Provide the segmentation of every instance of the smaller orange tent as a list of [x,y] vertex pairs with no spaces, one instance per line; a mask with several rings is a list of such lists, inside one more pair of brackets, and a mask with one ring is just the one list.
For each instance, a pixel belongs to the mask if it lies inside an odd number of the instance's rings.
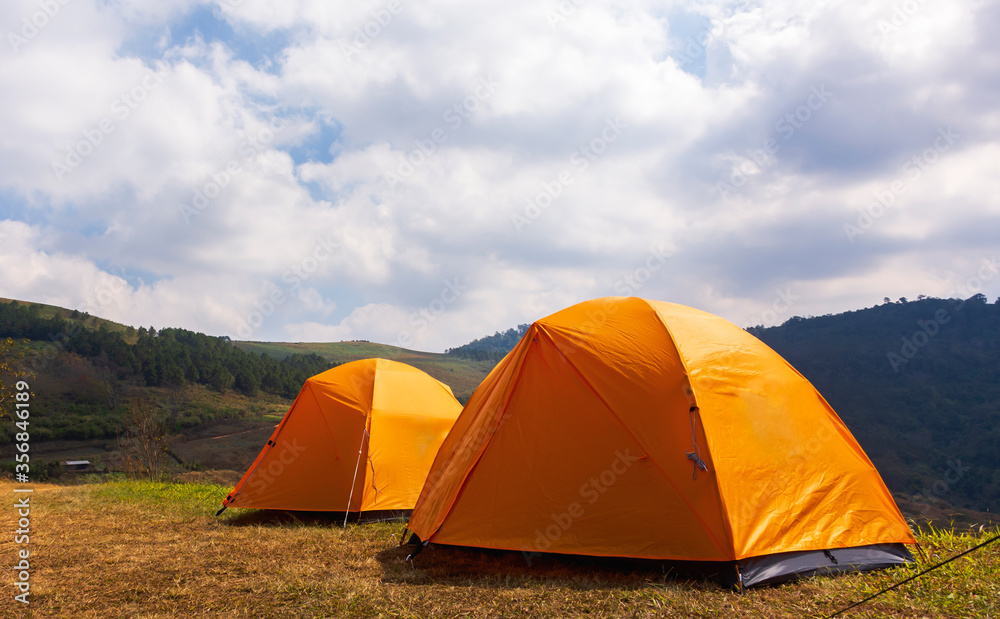
[[344,364],[307,379],[295,401],[247,472],[223,502],[223,510],[228,507],[292,510],[378,513],[411,511],[438,450],[462,408],[449,387],[420,370],[405,364],[384,359],[365,359]]

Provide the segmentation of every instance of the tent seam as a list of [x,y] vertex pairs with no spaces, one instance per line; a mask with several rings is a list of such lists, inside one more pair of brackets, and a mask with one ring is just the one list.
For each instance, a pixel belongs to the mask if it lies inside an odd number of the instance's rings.
[[[453,494],[446,506],[441,512],[443,516],[423,541],[428,542],[436,535],[442,526],[463,493],[469,479],[475,470],[493,439],[500,421],[505,416],[513,391],[510,387],[518,383],[524,368],[524,363],[532,342],[528,339],[528,335],[532,333],[532,329],[538,331],[537,322],[526,332],[521,341],[528,340],[523,352],[517,360],[517,368],[516,375],[508,381],[504,389],[504,399],[500,407],[501,413],[493,423],[489,437],[467,467],[465,474],[457,485]],[[414,512],[418,506],[414,505]],[[431,470],[435,470],[433,464]]]
[[704,420],[701,416],[698,404],[698,395],[692,382],[688,363],[670,329],[654,306],[647,299],[639,299],[652,311],[656,322],[662,327],[675,351],[683,369],[685,379],[695,400],[693,406],[697,407],[697,417],[701,419],[702,426],[706,441],[705,449],[712,461],[714,477],[713,485],[721,510],[726,533],[728,537],[729,549],[734,558],[737,553],[733,529],[729,514],[728,504],[723,495],[719,482],[719,473],[712,455],[711,442]]
[[705,522],[677,486],[673,482],[662,466],[650,455],[650,451],[642,441],[633,433],[629,427],[614,411],[610,405],[582,374],[579,369],[559,347],[547,331],[543,331],[554,348],[565,358],[567,363],[574,371],[583,384],[594,394],[611,416],[637,444],[643,450],[645,455],[654,465],[664,478],[702,525],[707,534],[713,540],[716,547],[724,552],[728,550],[722,540],[717,539]]

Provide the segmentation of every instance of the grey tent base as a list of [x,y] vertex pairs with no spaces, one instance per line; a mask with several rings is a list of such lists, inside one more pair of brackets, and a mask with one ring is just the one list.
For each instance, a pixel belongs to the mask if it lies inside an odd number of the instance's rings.
[[781,553],[743,559],[738,562],[740,582],[734,584],[749,587],[772,584],[776,584],[797,578],[819,574],[828,574],[851,571],[863,571],[888,568],[912,562],[914,558],[904,544],[880,544],[828,550]]
[[[637,565],[656,566],[660,569],[670,568],[679,575],[716,581],[723,586],[741,589],[760,586],[772,585],[814,575],[824,575],[855,571],[865,571],[890,568],[913,562],[914,558],[906,546],[900,543],[891,543],[827,550],[787,552],[748,558],[737,561],[697,561],[642,559],[623,557],[569,555],[560,553],[541,553],[524,550],[520,554],[533,557],[576,557],[595,566],[612,565],[617,569],[621,569],[620,561],[627,561]],[[406,560],[416,557],[427,544],[416,534],[405,529],[400,538],[407,540],[400,545],[409,545],[413,550]],[[491,549],[496,552],[515,552],[495,549]]]

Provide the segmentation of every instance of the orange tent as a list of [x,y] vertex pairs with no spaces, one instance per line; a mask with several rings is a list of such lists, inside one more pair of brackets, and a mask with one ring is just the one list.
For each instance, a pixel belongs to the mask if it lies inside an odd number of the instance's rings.
[[462,409],[449,387],[412,366],[384,359],[365,359],[338,366],[308,379],[294,402],[255,461],[223,503],[223,509],[229,506],[268,509],[381,513],[412,509],[436,452]]
[[904,544],[916,543],[879,474],[838,416],[812,385],[773,350],[735,325],[703,311],[671,303],[616,297],[584,302],[537,321],[476,390],[437,455],[407,527],[424,542],[525,551],[527,559],[540,552],[724,563],[734,582],[749,586],[801,574],[854,567],[882,567],[913,560]]

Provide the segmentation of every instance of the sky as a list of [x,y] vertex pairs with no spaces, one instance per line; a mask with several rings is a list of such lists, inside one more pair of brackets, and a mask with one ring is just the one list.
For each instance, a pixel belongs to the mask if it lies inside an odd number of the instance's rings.
[[984,1],[876,0],[869,2],[714,1],[609,3],[598,0],[515,0],[486,7],[448,1],[198,0],[4,0],[0,16],[0,296],[63,306],[135,326],[179,327],[242,340],[331,341],[362,339],[430,351],[445,350],[599,296],[630,295],[697,306],[744,327],[864,308],[899,298],[1000,296],[1000,45],[1000,3]]

